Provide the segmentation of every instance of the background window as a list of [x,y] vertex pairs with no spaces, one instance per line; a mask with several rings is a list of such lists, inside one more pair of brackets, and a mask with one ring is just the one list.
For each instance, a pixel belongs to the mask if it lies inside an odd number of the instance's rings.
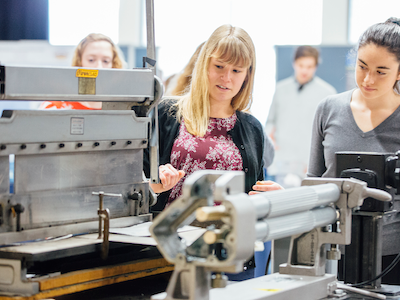
[[119,0],[49,0],[49,42],[53,45],[72,45],[76,46],[84,37],[91,33],[101,33],[107,35],[117,44],[119,35]]
[[398,13],[400,12],[400,1],[396,0],[383,0],[379,1],[379,5],[375,0],[350,0],[349,29],[349,44],[357,44],[358,39],[365,30],[370,26],[377,23],[381,23],[385,21],[391,17],[399,17]]
[[154,0],[155,14],[155,36],[158,49],[158,67],[163,73],[163,79],[182,70],[194,52],[198,45],[207,39],[218,26],[225,24],[230,24],[241,27],[249,33],[255,45],[257,56],[257,61],[252,112],[264,125],[275,88],[275,58],[274,45],[302,44],[317,45],[321,43],[322,25],[322,7],[323,1],[317,0],[283,0],[279,1],[239,0],[206,0],[198,1],[176,0]]

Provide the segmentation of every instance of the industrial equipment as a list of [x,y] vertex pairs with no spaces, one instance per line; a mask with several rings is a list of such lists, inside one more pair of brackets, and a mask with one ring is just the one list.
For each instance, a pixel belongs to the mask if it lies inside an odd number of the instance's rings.
[[[399,152],[394,153],[337,152],[336,157],[338,178],[355,178],[365,181],[369,187],[384,190],[391,194],[392,198],[390,202],[383,202],[367,197],[359,210],[354,212],[352,218],[352,243],[345,247],[340,277],[345,283],[357,284],[378,277],[391,263],[400,252],[400,240],[396,238],[400,232],[400,165]],[[398,264],[392,271],[382,278],[378,278],[364,285],[389,295],[400,295],[400,288],[394,289],[387,286],[382,286],[382,283],[400,285],[400,265]]]
[[23,101],[27,100],[92,101],[103,102],[103,110],[39,110],[33,111],[5,110],[0,120],[0,299],[11,299],[15,296],[27,299],[39,299],[52,297],[159,273],[171,271],[174,267],[163,259],[156,248],[138,242],[134,238],[110,233],[110,228],[130,226],[153,220],[148,208],[157,200],[149,188],[149,181],[143,175],[143,151],[148,148],[151,155],[151,181],[158,182],[157,125],[156,106],[163,93],[163,85],[155,75],[155,55],[153,13],[153,1],[146,0],[148,39],[148,49],[143,68],[126,70],[116,69],[104,69],[4,66],[0,66],[0,100]]
[[[325,259],[340,259],[337,245],[348,245],[351,241],[351,222],[352,210],[361,206],[365,198],[372,197],[381,201],[391,201],[391,195],[385,191],[368,188],[365,182],[354,179],[332,179],[320,178],[304,179],[302,187],[264,193],[251,196],[244,193],[244,172],[207,171],[196,172],[185,181],[181,198],[177,199],[155,219],[150,229],[160,251],[168,261],[175,264],[175,269],[166,293],[155,295],[151,299],[188,299],[193,300],[220,299],[322,299],[334,294],[337,287],[336,275],[325,274]],[[280,272],[267,276],[227,285],[224,272],[238,272],[242,270],[244,262],[253,254],[255,240],[265,241],[292,236],[288,262],[280,267]],[[207,222],[207,231],[195,241],[189,243],[177,235],[177,229],[196,220],[202,222]],[[325,244],[331,245],[327,252]],[[333,223],[337,226],[327,226]]]

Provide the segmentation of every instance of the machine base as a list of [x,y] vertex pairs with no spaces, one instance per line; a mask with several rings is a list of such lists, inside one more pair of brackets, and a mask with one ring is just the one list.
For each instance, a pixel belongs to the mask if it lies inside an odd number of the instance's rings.
[[[288,275],[276,273],[274,274],[260,277],[236,283],[230,284],[225,288],[215,289],[210,289],[210,300],[259,300],[263,299],[284,300],[290,299],[303,300],[311,300],[322,299],[328,296],[328,289],[330,285],[335,289],[336,275],[327,274],[323,276],[308,276]],[[152,296],[151,300],[166,300],[166,293],[163,293]]]

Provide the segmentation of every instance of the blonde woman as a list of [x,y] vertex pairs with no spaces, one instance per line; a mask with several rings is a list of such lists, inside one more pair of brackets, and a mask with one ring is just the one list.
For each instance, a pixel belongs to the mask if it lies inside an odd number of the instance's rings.
[[[256,61],[254,45],[249,35],[243,29],[229,25],[223,25],[214,31],[202,48],[194,68],[191,85],[187,94],[181,97],[164,99],[159,106],[159,139],[160,162],[159,173],[161,184],[151,184],[152,189],[160,194],[156,206],[152,208],[154,212],[160,211],[167,205],[180,196],[185,178],[197,170],[207,169],[226,170],[241,170],[245,172],[245,186],[246,192],[250,192],[255,182],[263,180],[263,156],[264,138],[262,125],[256,118],[247,112],[251,105]],[[145,171],[149,176],[148,158],[145,154],[144,167]]]
[[[75,49],[72,61],[72,66],[98,69],[107,68],[123,68],[123,60],[121,57],[119,49],[108,36],[98,33],[91,33],[80,42]],[[103,103],[99,102],[79,102],[57,101],[45,101],[40,105],[39,109],[78,109],[82,110],[93,109],[101,109]]]
[[[160,194],[156,206],[152,207],[153,212],[158,212],[181,195],[183,183],[187,176],[198,170],[208,169],[225,170],[241,170],[245,172],[245,186],[246,192],[250,192],[255,183],[263,180],[263,156],[264,140],[263,127],[257,119],[247,112],[251,105],[256,61],[254,45],[249,35],[243,29],[229,25],[223,25],[216,30],[202,47],[193,71],[191,84],[188,93],[180,97],[164,99],[158,107],[159,115],[159,140],[160,162],[159,173],[161,184],[150,184],[153,190]],[[229,280],[241,280],[254,277],[254,260],[252,259],[245,264],[245,272],[229,275]],[[148,158],[145,154],[144,167],[145,171],[149,176]]]

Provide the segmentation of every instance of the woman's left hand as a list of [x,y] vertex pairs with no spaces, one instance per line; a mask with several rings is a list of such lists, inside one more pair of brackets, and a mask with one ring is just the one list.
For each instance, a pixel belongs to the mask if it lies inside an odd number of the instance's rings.
[[255,183],[257,184],[252,187],[255,191],[251,191],[250,190],[249,195],[253,195],[257,194],[261,192],[265,192],[269,191],[280,190],[284,189],[282,186],[275,182],[269,180],[267,181],[258,181]]

